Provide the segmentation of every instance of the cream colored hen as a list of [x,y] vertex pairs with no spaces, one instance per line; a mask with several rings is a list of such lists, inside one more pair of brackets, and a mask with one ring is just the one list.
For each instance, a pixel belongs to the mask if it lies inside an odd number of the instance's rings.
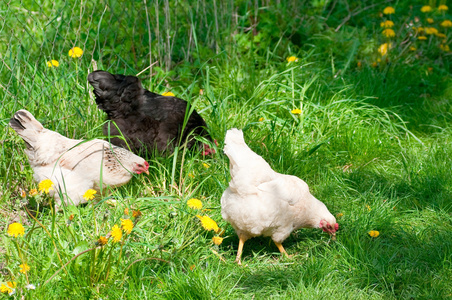
[[122,148],[114,146],[105,141],[97,139],[86,141],[70,139],[56,132],[44,128],[41,123],[37,121],[31,113],[25,110],[18,110],[10,120],[10,125],[26,143],[27,148],[25,152],[34,171],[34,179],[38,182],[49,178],[54,184],[55,189],[50,191],[50,195],[55,197],[55,203],[59,208],[61,204],[61,195],[66,203],[76,205],[86,202],[82,195],[89,189],[99,191],[107,186],[116,187],[125,184],[132,178],[133,174],[148,173],[149,164],[142,158]]
[[250,238],[262,235],[271,237],[282,254],[288,256],[282,245],[283,241],[288,237],[293,230],[304,227],[320,228],[334,236],[338,228],[335,217],[330,213],[325,205],[310,193],[308,185],[302,180],[297,177],[278,173],[271,169],[270,165],[260,156],[253,152],[244,141],[242,130],[232,129],[226,132],[224,152],[229,157],[231,180],[221,199],[221,216],[233,226],[239,238],[239,244],[236,262],[240,264],[244,242]]

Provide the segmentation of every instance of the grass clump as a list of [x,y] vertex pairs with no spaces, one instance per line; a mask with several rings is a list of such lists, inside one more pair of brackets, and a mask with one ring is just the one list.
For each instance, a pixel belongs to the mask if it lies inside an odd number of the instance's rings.
[[[450,159],[451,146],[450,29],[445,22],[452,19],[445,2],[405,1],[386,4],[319,1],[281,1],[277,4],[258,1],[125,2],[112,0],[105,3],[82,3],[72,0],[43,3],[25,0],[1,2],[0,33],[0,124],[0,179],[3,187],[0,191],[0,258],[0,298],[135,298],[179,299],[276,298],[395,299],[406,298],[447,299],[452,293],[450,285],[452,239]],[[24,108],[32,112],[45,127],[72,138],[102,138],[103,114],[96,106],[86,76],[95,69],[104,69],[114,73],[139,75],[145,88],[158,93],[170,92],[190,102],[206,120],[211,134],[219,143],[216,155],[207,158],[179,147],[173,155],[149,157],[150,175],[135,178],[127,185],[94,197],[86,206],[67,207],[59,214],[41,204],[49,198],[34,181],[24,150],[24,142],[6,125],[15,111]],[[295,175],[308,182],[313,194],[327,205],[340,224],[336,243],[316,229],[301,229],[286,240],[284,246],[293,259],[280,258],[277,249],[265,237],[248,240],[243,254],[244,268],[233,264],[239,241],[232,227],[221,218],[220,198],[229,181],[228,160],[222,152],[225,131],[234,127],[243,129],[247,143],[278,172]]]

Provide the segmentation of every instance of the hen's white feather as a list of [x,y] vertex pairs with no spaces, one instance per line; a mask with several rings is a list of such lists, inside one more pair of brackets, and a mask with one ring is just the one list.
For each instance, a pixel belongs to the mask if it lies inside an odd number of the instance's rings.
[[86,202],[82,195],[90,188],[99,191],[107,186],[114,187],[127,183],[133,176],[136,166],[142,166],[147,173],[147,162],[142,158],[122,148],[114,146],[107,142],[97,139],[87,141],[70,139],[56,132],[46,129],[34,117],[31,113],[25,110],[18,110],[10,120],[10,125],[26,143],[27,147],[25,151],[28,157],[30,165],[34,171],[34,179],[39,182],[45,179],[51,179],[56,189],[50,191],[50,195],[55,197],[56,204],[60,207],[62,198],[66,203],[76,205]]
[[231,223],[238,235],[245,240],[258,235],[270,236],[276,243],[282,243],[290,234],[293,230],[303,227],[320,227],[322,219],[330,224],[335,224],[336,220],[323,203],[315,198],[310,192],[307,183],[295,176],[281,174],[274,171],[267,162],[248,147],[244,140],[242,130],[232,129],[226,132],[224,151],[230,161],[230,168],[231,180],[221,199],[222,215],[225,220]]

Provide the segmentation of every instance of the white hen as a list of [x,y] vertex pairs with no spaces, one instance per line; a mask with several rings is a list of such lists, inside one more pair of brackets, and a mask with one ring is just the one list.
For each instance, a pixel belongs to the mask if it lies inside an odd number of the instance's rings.
[[270,236],[282,254],[288,256],[282,245],[283,241],[288,237],[293,230],[304,227],[321,228],[334,236],[338,228],[335,217],[330,213],[325,205],[310,193],[308,185],[302,180],[297,177],[278,173],[271,169],[270,165],[260,156],[253,152],[244,141],[242,130],[232,129],[226,132],[224,152],[229,157],[231,180],[221,199],[222,217],[232,225],[239,237],[239,244],[236,262],[241,264],[241,255],[245,241],[256,236]]
[[62,195],[66,204],[76,205],[86,202],[82,195],[89,189],[99,191],[107,186],[116,187],[125,184],[132,178],[133,174],[148,173],[148,163],[142,158],[122,148],[114,146],[105,141],[97,139],[86,141],[70,139],[56,132],[44,128],[41,123],[37,121],[31,113],[25,110],[18,110],[10,120],[10,125],[26,143],[27,147],[25,151],[28,157],[30,165],[34,171],[34,179],[38,182],[48,178],[53,182],[56,189],[50,191],[50,195],[55,197],[55,203],[60,208]]

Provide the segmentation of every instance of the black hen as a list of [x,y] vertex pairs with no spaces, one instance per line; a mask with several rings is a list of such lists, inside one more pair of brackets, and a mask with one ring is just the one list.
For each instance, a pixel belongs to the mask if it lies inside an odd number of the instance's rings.
[[[132,151],[140,155],[151,153],[156,150],[160,152],[172,152],[175,146],[185,142],[188,136],[192,133],[202,136],[211,141],[211,137],[206,130],[206,124],[202,117],[194,110],[190,114],[184,129],[184,121],[187,113],[187,102],[179,98],[159,95],[143,88],[139,79],[134,76],[113,75],[108,72],[99,70],[88,74],[88,81],[94,88],[95,99],[99,109],[107,113],[108,119],[115,122],[116,126],[110,121],[104,125],[104,135],[123,135]],[[126,142],[122,138],[115,137],[110,140],[115,145],[127,148]],[[204,154],[209,154],[215,151],[204,144]],[[197,143],[192,137],[187,144],[189,149]]]

